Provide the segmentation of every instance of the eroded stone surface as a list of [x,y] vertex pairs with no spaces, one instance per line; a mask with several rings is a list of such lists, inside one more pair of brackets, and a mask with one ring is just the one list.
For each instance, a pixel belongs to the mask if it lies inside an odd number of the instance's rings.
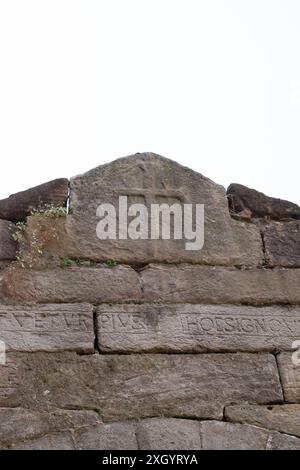
[[13,239],[13,235],[17,227],[12,223],[6,220],[0,220],[0,260],[14,260],[16,257],[17,247],[17,242]]
[[226,407],[225,411],[226,419],[229,421],[253,425],[300,437],[300,405],[274,405],[268,406],[243,404],[245,405],[238,405]]
[[202,448],[205,450],[262,450],[266,449],[269,435],[268,431],[258,428],[252,426],[213,421],[209,421],[200,423],[200,428],[202,444]]
[[16,408],[0,408],[0,441],[1,445],[9,445],[13,443],[24,441],[31,440],[53,434],[57,435],[61,433],[83,429],[100,425],[101,421],[97,413],[90,411],[61,410],[41,411],[26,409],[18,407]]
[[102,302],[139,301],[141,297],[140,281],[137,274],[132,268],[123,266],[115,266],[113,267],[97,267],[93,268],[81,267],[61,268],[50,270],[33,270],[19,269],[14,267],[5,271],[2,278],[2,297],[15,302],[17,301],[42,303],[81,302],[87,302],[94,304]]
[[225,303],[241,303],[257,305],[270,304],[300,304],[300,269],[250,269],[242,270],[234,268],[184,265],[177,266],[159,265],[150,265],[141,272],[145,302],[190,303],[220,304]]
[[300,439],[296,437],[276,432],[270,434],[268,441],[266,450],[300,450]]
[[98,355],[80,356],[73,353],[30,353],[9,353],[7,365],[2,367],[3,371],[0,377],[0,406],[23,406],[41,409],[56,407],[65,409],[80,408],[97,410],[104,421],[111,421],[164,415],[167,416],[209,418],[221,419],[224,405],[247,402],[254,403],[277,403],[282,401],[282,393],[275,360],[271,354],[249,354],[169,355]]
[[202,445],[202,449],[207,450],[299,450],[300,446],[300,439],[295,437],[277,432],[271,432],[265,429],[245,424],[237,424],[226,422],[210,421],[200,422],[200,428]]
[[278,220],[285,219],[300,219],[300,208],[298,205],[288,201],[270,197],[258,191],[249,188],[240,184],[231,184],[227,190],[227,194],[230,208],[233,213],[242,214],[248,211],[250,217],[266,218]]
[[[54,247],[50,248],[62,256],[100,261],[112,259],[122,263],[135,264],[154,262],[167,262],[174,263],[183,262],[228,265],[232,264],[243,265],[260,265],[263,261],[262,243],[258,228],[253,224],[247,224],[234,220],[230,217],[224,188],[201,175],[172,161],[151,153],[143,153],[130,156],[96,168],[71,180],[70,196],[71,212],[66,218],[65,230]],[[118,210],[120,196],[128,196],[128,207],[134,203],[143,203],[150,212],[151,204],[178,204],[182,210],[183,204],[204,204],[205,224],[205,238],[203,250],[190,251],[185,248],[186,240],[173,240],[173,229],[171,226],[171,240],[151,239],[150,222],[147,239],[120,239],[118,231],[116,240],[100,240],[96,234],[96,228],[101,218],[95,214],[100,204],[112,204]],[[128,223],[134,218],[128,217]]]
[[[70,449],[85,450],[195,450],[300,450],[300,439],[293,436],[245,424],[237,424],[219,421],[201,421],[185,419],[167,418],[153,418],[135,421],[120,421],[112,423],[100,423],[96,413],[60,410],[50,413],[19,409],[15,412],[9,409],[5,416],[0,408],[0,413],[4,418],[4,422],[8,427],[8,435],[3,432],[4,425],[0,425],[0,449],[29,450],[66,450]],[[9,415],[13,419],[9,423],[7,420]],[[24,430],[26,422],[28,430]],[[28,424],[29,418],[33,422]],[[41,423],[43,418],[46,423]],[[62,421],[65,416],[66,422]]]
[[140,450],[197,450],[201,449],[201,445],[199,424],[197,421],[178,419],[153,418],[140,421],[137,425],[137,437]]
[[12,195],[7,198],[0,201],[0,218],[13,221],[23,221],[33,210],[37,210],[48,206],[52,206],[56,207],[65,206],[68,195],[68,187],[69,183],[67,179],[63,178],[60,178]]
[[171,352],[244,351],[268,351],[291,350],[293,341],[300,337],[300,307],[294,307],[276,306],[255,308],[257,307],[225,305],[216,306],[185,304],[181,305],[160,304],[128,305],[103,305],[98,306],[97,317],[98,345],[101,351],[110,352]]
[[0,324],[1,340],[5,342],[7,351],[46,351],[51,352],[61,350],[72,350],[80,352],[90,353],[94,351],[94,336],[93,313],[93,306],[88,304],[49,304],[36,306],[6,305],[0,304]]
[[269,265],[274,266],[296,267],[300,267],[300,221],[293,221],[284,223],[276,222],[267,225],[264,229],[264,240],[267,260]]
[[136,427],[134,422],[118,422],[116,423],[103,424],[84,429],[84,428],[76,430],[73,434],[76,447],[79,450],[137,450],[138,446],[136,436]]
[[11,448],[13,450],[74,450],[75,448],[71,433],[69,432],[64,432],[60,433],[55,433],[40,437],[29,441],[21,442],[12,445]]
[[[279,370],[284,392],[285,401],[289,403],[300,403],[300,368],[299,359],[300,353],[295,351],[292,357],[292,353],[282,353],[278,355],[278,360]],[[297,363],[293,363],[293,358]]]

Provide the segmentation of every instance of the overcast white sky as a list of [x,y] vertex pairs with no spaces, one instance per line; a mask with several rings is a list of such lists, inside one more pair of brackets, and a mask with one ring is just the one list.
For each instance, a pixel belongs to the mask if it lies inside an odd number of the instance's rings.
[[57,177],[70,177],[116,158],[143,151],[152,151],[181,162],[225,186],[236,181],[276,197],[285,198],[300,203],[299,175],[300,161],[300,0],[294,0],[80,0],[0,0],[0,198]]

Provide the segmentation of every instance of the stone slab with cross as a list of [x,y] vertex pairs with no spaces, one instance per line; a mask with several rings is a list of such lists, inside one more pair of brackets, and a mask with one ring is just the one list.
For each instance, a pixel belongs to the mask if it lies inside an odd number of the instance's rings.
[[[261,265],[263,260],[263,248],[259,230],[254,224],[238,221],[231,218],[224,188],[198,173],[180,165],[175,162],[152,153],[142,153],[119,159],[111,163],[100,166],[84,174],[71,178],[70,191],[70,213],[67,218],[64,228],[65,233],[59,240],[62,255],[74,258],[101,261],[113,260],[118,262],[139,265],[155,262],[177,263],[181,262],[226,265]],[[158,239],[151,239],[150,230],[148,239],[110,239],[102,240],[97,237],[96,230],[99,219],[96,213],[100,204],[111,204],[118,209],[120,196],[127,196],[128,207],[133,204],[142,204],[149,209],[149,227],[151,223],[150,216],[151,204],[178,205],[183,208],[183,204],[204,205],[204,244],[202,249],[189,251],[186,247],[186,239],[175,239],[171,228],[171,239],[162,239],[161,234]]]

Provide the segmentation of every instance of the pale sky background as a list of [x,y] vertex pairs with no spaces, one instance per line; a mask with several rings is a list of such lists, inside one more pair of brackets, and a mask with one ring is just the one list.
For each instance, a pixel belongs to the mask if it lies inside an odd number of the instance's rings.
[[116,158],[143,151],[152,151],[173,159],[196,170],[226,187],[232,182],[238,182],[262,191],[272,196],[288,199],[300,203],[299,175],[300,165],[300,0],[294,0],[218,0],[0,0],[0,198],[57,177],[70,177]]

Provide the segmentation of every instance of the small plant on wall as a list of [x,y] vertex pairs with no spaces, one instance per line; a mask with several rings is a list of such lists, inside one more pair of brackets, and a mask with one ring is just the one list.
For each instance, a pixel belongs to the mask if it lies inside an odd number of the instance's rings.
[[67,209],[64,207],[46,206],[40,209],[32,211],[31,216],[27,220],[27,225],[23,222],[16,224],[17,228],[13,236],[15,240],[19,243],[19,250],[17,256],[17,264],[24,268],[32,268],[40,264],[41,264],[41,259],[45,253],[45,248],[53,241],[58,240],[58,219],[65,218],[67,214]]

